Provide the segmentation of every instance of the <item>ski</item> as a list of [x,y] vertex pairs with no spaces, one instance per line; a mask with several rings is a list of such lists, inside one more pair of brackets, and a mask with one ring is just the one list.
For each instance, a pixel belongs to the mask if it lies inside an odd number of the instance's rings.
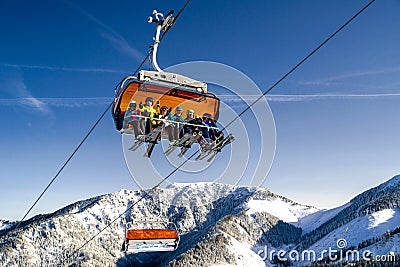
[[[206,147],[202,150],[200,155],[195,159],[197,160],[201,160],[208,156],[209,155],[213,152],[214,148],[216,148],[221,145],[221,143],[225,140],[222,135],[214,142],[216,143],[209,143],[208,147]],[[221,138],[222,136],[222,140]]]
[[161,135],[163,130],[163,126],[159,126],[156,128],[150,133],[146,136],[146,138],[145,142],[149,143],[148,147],[144,155],[146,157],[150,157],[155,145],[158,143],[158,139],[159,139]]
[[172,142],[169,146],[164,153],[164,154],[168,156],[169,155],[179,146],[178,142],[180,141],[176,140]]
[[208,156],[212,151],[212,148],[205,148],[203,151],[201,148],[200,153],[200,155],[195,159],[196,161],[201,160]]
[[212,142],[208,142],[202,146],[200,148],[200,155],[194,160],[201,160],[208,156],[218,144],[218,141],[216,144],[213,140]]
[[160,126],[158,127],[148,134],[146,135],[138,135],[135,140],[133,145],[127,149],[133,151],[134,151],[138,149],[143,143],[150,142],[154,139],[160,138],[159,137],[160,135],[158,134],[162,132],[162,126]]
[[182,147],[180,153],[179,152],[178,157],[183,157],[184,154],[190,149],[194,142],[195,143],[197,140],[197,136],[195,135],[191,136],[190,137],[190,138],[181,145]]
[[155,145],[158,143],[158,140],[162,133],[161,131],[155,136],[156,137],[152,139],[148,142],[149,144],[147,150],[144,155],[146,157],[150,157]]
[[143,135],[141,135],[136,138],[138,139],[135,139],[134,143],[130,148],[129,146],[128,150],[134,151],[138,149],[145,141],[145,136]]
[[181,139],[173,141],[173,142],[167,149],[164,153],[164,154],[168,156],[169,155],[178,147],[183,145],[182,144],[186,142],[190,137],[190,134],[185,134]]
[[220,142],[219,141],[219,145],[215,146],[216,147],[212,149],[212,153],[213,153],[209,159],[206,161],[210,162],[214,159],[219,152],[221,152],[221,151],[224,147],[230,143],[231,143],[235,140],[232,134],[230,134]]

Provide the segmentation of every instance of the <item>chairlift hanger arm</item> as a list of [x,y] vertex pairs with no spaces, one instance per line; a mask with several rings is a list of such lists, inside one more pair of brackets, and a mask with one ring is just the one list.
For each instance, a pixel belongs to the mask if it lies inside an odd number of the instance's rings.
[[160,37],[162,30],[165,34],[173,24],[174,23],[173,10],[168,13],[166,17],[160,12],[156,11],[158,10],[153,10],[153,16],[149,16],[148,18],[148,22],[151,23],[156,23],[156,32],[154,38],[154,43],[152,47],[151,46],[152,53],[151,62],[155,70],[159,72],[163,72],[163,71],[159,66],[157,62],[157,56],[158,46],[161,40]]

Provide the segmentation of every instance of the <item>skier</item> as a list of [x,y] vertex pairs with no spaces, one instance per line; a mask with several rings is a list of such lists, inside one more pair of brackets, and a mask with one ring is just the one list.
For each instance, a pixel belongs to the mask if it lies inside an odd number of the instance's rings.
[[193,119],[187,122],[187,123],[182,129],[181,135],[183,136],[185,134],[189,134],[194,137],[195,140],[199,143],[201,150],[203,150],[209,147],[210,142],[208,141],[210,140],[209,135],[207,128],[207,126],[201,118],[193,118]]
[[185,123],[186,121],[182,116],[183,107],[179,106],[175,108],[175,114],[173,115],[170,114],[168,119],[177,123],[171,124],[171,127],[168,128],[169,140],[172,141],[177,140],[181,137],[180,134],[181,130],[183,127],[182,123]]
[[194,119],[194,111],[193,109],[189,109],[187,112],[187,117],[186,115],[185,121],[187,122],[193,119]]
[[136,101],[132,100],[129,104],[129,109],[125,112],[124,117],[124,129],[131,129],[133,128],[135,136],[135,138],[139,135],[143,134],[143,129],[139,126],[141,126],[139,122],[140,118],[136,115],[140,115],[142,113],[136,108],[137,106]]
[[[217,131],[218,127],[214,120],[213,120],[211,115],[208,113],[204,113],[203,116],[203,120],[204,124],[208,127],[208,136],[211,140],[215,141],[220,136],[222,132],[218,130]],[[209,139],[208,141],[210,141]]]
[[157,110],[153,107],[153,104],[154,102],[152,97],[147,97],[145,101],[145,105],[144,106],[140,101],[139,108],[141,115],[147,117],[147,118],[141,120],[142,126],[145,130],[145,134],[147,135],[148,134],[152,131],[152,127],[155,126],[156,126],[156,121],[151,119],[157,114]]
[[169,126],[171,124],[162,120],[167,119],[168,119],[169,115],[171,111],[172,110],[169,110],[167,106],[163,106],[158,110],[160,110],[158,114],[156,116],[159,120],[156,121],[156,126],[160,126],[165,125],[165,127]]

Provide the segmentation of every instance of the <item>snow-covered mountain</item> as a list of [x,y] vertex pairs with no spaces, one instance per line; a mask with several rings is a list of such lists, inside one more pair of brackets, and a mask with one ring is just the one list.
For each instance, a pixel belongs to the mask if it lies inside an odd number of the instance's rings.
[[[17,230],[12,230],[13,222],[0,221],[0,266],[173,266],[272,266],[277,263],[298,265],[310,263],[306,260],[289,256],[293,251],[300,253],[305,250],[322,251],[328,247],[337,248],[337,240],[344,240],[347,244],[347,248],[353,247],[363,251],[369,250],[374,255],[389,255],[399,253],[400,229],[400,177],[396,177],[385,183],[362,193],[343,206],[335,209],[322,211],[310,206],[302,205],[262,188],[239,187],[215,183],[175,184],[165,189],[158,189],[153,192],[123,190],[77,202],[50,214],[40,215],[23,222]],[[157,219],[158,217],[167,219],[176,225],[181,237],[178,249],[174,252],[125,255],[120,251],[123,241],[126,221],[134,221],[139,227],[142,223]],[[283,261],[280,257],[279,250],[289,252],[283,256],[288,261]]]

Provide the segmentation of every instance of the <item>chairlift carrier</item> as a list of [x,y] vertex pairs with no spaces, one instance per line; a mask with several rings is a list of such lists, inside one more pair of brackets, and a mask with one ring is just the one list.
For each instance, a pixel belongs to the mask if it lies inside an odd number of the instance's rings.
[[133,223],[129,223],[126,230],[125,237],[125,253],[155,252],[165,252],[172,251],[176,250],[179,244],[180,238],[175,226],[176,225],[170,222],[162,221],[151,222],[147,222],[147,226],[143,227],[133,226]]
[[115,90],[115,97],[112,108],[112,113],[117,131],[123,132],[123,125],[124,115],[131,101],[144,104],[147,97],[152,97],[154,100],[154,107],[158,102],[162,106],[172,108],[172,113],[178,105],[185,111],[191,109],[195,110],[196,115],[201,116],[205,113],[209,113],[214,120],[218,120],[219,116],[220,99],[213,93],[208,91],[207,84],[176,73],[164,72],[158,65],[156,56],[160,39],[160,33],[169,29],[174,19],[171,12],[164,18],[163,14],[153,10],[154,17],[149,17],[148,22],[156,22],[157,28],[152,49],[151,63],[156,71],[151,71],[141,70],[137,76],[129,76],[123,79],[117,86]]
[[176,225],[164,218],[166,217],[162,210],[163,206],[161,201],[159,201],[160,209],[160,213],[153,218],[149,219],[148,217],[130,222],[126,226],[124,248],[125,253],[157,252],[167,252],[176,250],[179,244],[180,238],[179,234],[178,234]]

